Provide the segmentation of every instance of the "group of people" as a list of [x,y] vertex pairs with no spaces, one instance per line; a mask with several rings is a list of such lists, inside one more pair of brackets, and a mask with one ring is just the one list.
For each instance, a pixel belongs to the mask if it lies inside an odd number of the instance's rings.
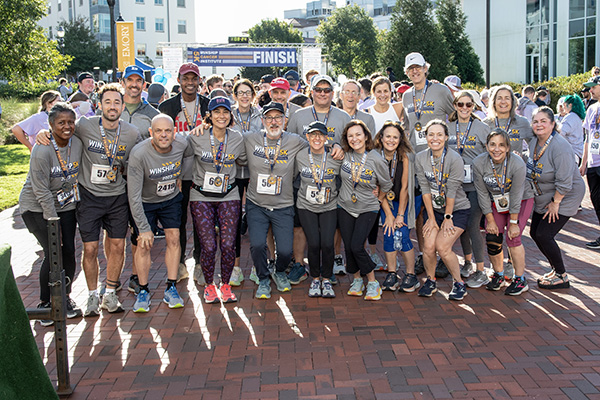
[[[492,87],[487,108],[481,106],[480,94],[428,80],[429,65],[419,52],[406,55],[404,71],[412,85],[403,89],[401,101],[391,102],[396,86],[384,75],[368,83],[371,92],[365,97],[365,82],[349,80],[341,84],[338,101],[334,101],[336,85],[328,75],[315,74],[309,79],[310,105],[290,102],[293,88],[286,78],[273,78],[262,89],[246,79],[236,79],[230,96],[222,89],[223,79],[215,75],[208,97],[199,93],[201,75],[195,63],[185,63],[179,70],[180,93],[159,103],[157,110],[141,98],[145,84],[142,70],[132,65],[125,70],[121,82],[104,85],[98,92],[98,107],[93,116],[79,115],[71,104],[59,101],[61,96],[42,98],[42,111],[47,118],[35,135],[14,129],[32,148],[30,172],[19,199],[24,222],[45,250],[45,258],[40,271],[40,307],[50,307],[47,218],[60,216],[68,294],[76,272],[74,236],[77,224],[83,244],[82,267],[90,294],[83,316],[97,316],[102,308],[112,313],[124,311],[116,292],[121,288],[126,236],[131,229],[132,272],[127,286],[136,296],[133,312],[150,311],[151,293],[148,282],[155,236],[165,234],[167,279],[162,301],[172,308],[182,308],[184,303],[175,284],[189,275],[186,264],[187,216],[191,213],[194,239],[194,280],[204,286],[205,303],[238,301],[232,288],[245,280],[240,265],[241,231],[248,230],[253,267],[249,278],[257,283],[256,299],[271,298],[271,279],[280,293],[310,277],[309,297],[335,297],[336,275],[352,274],[348,295],[379,301],[383,290],[413,292],[429,297],[437,291],[437,271],[445,267],[452,277],[451,300],[463,300],[468,287],[498,290],[506,285],[505,294],[518,295],[528,290],[524,249],[520,236],[531,217],[530,235],[552,267],[537,283],[541,289],[569,288],[569,280],[555,236],[580,207],[585,189],[581,176],[587,169],[592,201],[599,216],[600,176],[589,178],[600,169],[600,111],[596,105],[588,110],[583,127],[589,136],[580,154],[560,132],[561,124],[547,105],[532,110],[531,122],[517,114],[518,100],[509,85]],[[381,284],[374,273],[384,264],[365,243],[375,246],[381,223],[383,230],[383,245],[388,273]],[[100,239],[104,242],[107,276],[102,293],[98,290]],[[600,77],[586,83],[595,98],[600,98]],[[83,313],[69,297],[67,316],[76,317]],[[462,266],[452,247],[459,238],[465,261]],[[259,105],[255,100],[260,90],[268,93],[269,103]],[[489,277],[484,268],[486,250],[494,272]],[[403,276],[398,272],[398,250],[407,270]],[[217,250],[220,250],[220,275],[215,270]],[[509,263],[504,263],[504,241],[508,249]],[[418,279],[419,269],[425,269],[425,280]],[[411,229],[421,254],[415,252]],[[309,270],[302,262],[307,254]]]

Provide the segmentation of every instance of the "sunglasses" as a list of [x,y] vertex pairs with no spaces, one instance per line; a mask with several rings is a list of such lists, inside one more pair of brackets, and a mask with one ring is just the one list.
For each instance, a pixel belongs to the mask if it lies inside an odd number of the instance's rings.
[[474,103],[470,102],[465,103],[461,102],[457,102],[456,105],[458,108],[462,108],[466,107],[469,108],[473,107]]
[[317,87],[313,88],[313,91],[317,93],[323,93],[323,92],[327,94],[332,92],[333,90],[332,88],[328,87],[326,88]]

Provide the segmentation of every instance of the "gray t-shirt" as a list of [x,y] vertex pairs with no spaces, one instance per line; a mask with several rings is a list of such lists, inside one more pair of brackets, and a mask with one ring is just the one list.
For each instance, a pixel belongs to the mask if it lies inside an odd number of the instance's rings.
[[121,116],[121,119],[132,124],[137,127],[143,140],[150,137],[149,129],[151,126],[151,122],[154,117],[160,113],[160,112],[149,104],[142,102],[138,104],[137,108],[130,114],[128,109],[126,106]]
[[[246,113],[238,113],[238,109],[235,105],[232,109],[232,113],[234,120],[234,124],[231,129],[236,130],[243,135],[247,134],[249,132],[253,132],[260,131],[263,127],[262,119],[260,111],[255,107],[251,105],[250,111]],[[248,168],[245,166],[238,168],[237,172],[238,178],[243,179],[249,178],[249,173]]]
[[565,196],[559,205],[559,215],[572,216],[576,214],[585,193],[585,186],[574,157],[573,151],[570,145],[560,134],[556,133],[545,151],[534,166],[533,153],[537,145],[537,136],[530,143],[531,154],[527,162],[527,182],[535,192],[532,176],[532,172],[535,173],[536,181],[542,194],[535,196],[534,212],[544,214],[556,191]]
[[[308,146],[307,141],[298,135],[288,132],[283,132],[281,136],[280,150],[273,168],[272,174],[277,181],[273,184],[268,183],[268,179],[271,175],[271,165],[265,156],[264,141],[264,131],[247,133],[244,137],[244,141],[250,174],[250,179],[247,191],[247,198],[260,207],[271,209],[278,209],[293,206],[293,187],[295,158],[300,150]],[[269,158],[273,160],[278,140],[267,139]]]
[[356,119],[357,119],[364,122],[367,126],[371,134],[371,137],[374,138],[377,133],[376,128],[374,117],[370,114],[361,110],[357,110],[357,111],[354,115],[350,115],[351,119],[351,120]]
[[[421,114],[419,120],[416,115],[413,97],[413,89],[409,89],[403,94],[402,101],[404,108],[404,116],[403,125],[406,132],[409,132],[409,140],[416,154],[427,148],[425,136],[425,127],[428,122],[434,119],[440,119],[445,122],[450,114],[454,111],[452,93],[444,84],[428,82],[429,86],[427,89],[424,100],[425,104],[421,105],[419,101],[417,105],[417,110],[421,107]],[[423,98],[423,90],[416,90],[416,99],[419,100]],[[421,131],[416,131],[415,126],[418,121],[421,125]]]
[[[533,193],[529,184],[525,184],[526,166],[522,159],[514,154],[509,154],[506,167],[506,178],[504,194],[509,194],[509,213],[516,214],[520,213],[521,201],[533,198]],[[503,194],[494,174],[490,160],[489,154],[487,152],[477,157],[473,162],[474,184],[477,191],[480,208],[484,214],[492,213],[493,196]],[[498,164],[494,163],[494,167],[501,184],[504,163]]]
[[[113,165],[117,167],[116,181],[110,182],[105,178],[106,173],[102,171],[102,167],[107,168],[109,167],[99,126],[100,118],[96,116],[91,118],[83,117],[76,122],[75,136],[82,140],[83,150],[81,160],[81,168],[79,176],[79,183],[95,196],[102,197],[122,195],[126,192],[126,183],[123,177],[131,149],[142,139],[136,127],[124,121],[120,120],[120,137]],[[112,148],[116,139],[118,129],[114,130],[105,129],[105,134],[110,147]]]
[[[318,189],[313,177],[309,156],[309,149],[305,148],[298,153],[295,160],[295,176],[299,174],[300,178],[300,187],[296,204],[299,209],[305,209],[315,213],[321,213],[333,210],[337,208],[337,196],[338,192],[336,183],[336,179],[340,172],[342,161],[333,159],[329,151],[326,156],[325,167],[322,178],[323,181],[321,191],[327,193],[327,203],[321,204],[315,202],[314,189]],[[314,163],[316,168],[315,172],[320,179],[323,168],[323,154],[312,154]],[[307,190],[311,187],[310,191]]]
[[30,168],[19,198],[20,209],[22,213],[26,211],[41,212],[46,220],[52,217],[57,217],[57,213],[75,209],[75,201],[63,207],[58,203],[57,192],[62,189],[63,182],[76,183],[79,171],[82,149],[82,142],[76,137],[72,137],[71,142],[70,157],[69,154],[69,146],[59,147],[59,153],[62,159],[67,162],[68,179],[65,178],[53,146],[34,145],[30,159]]
[[457,141],[457,121],[448,123],[449,138],[448,143],[449,147],[454,150],[462,156],[465,166],[465,180],[463,184],[463,189],[467,192],[474,191],[475,187],[473,183],[473,179],[472,170],[469,172],[474,159],[479,155],[486,152],[486,140],[490,130],[489,126],[477,119],[473,119],[468,135],[466,134],[469,123],[458,123],[461,139],[460,150]]
[[507,131],[510,137],[511,150],[516,154],[523,156],[523,141],[528,142],[534,135],[529,121],[524,117],[515,114],[512,118],[497,119],[489,117],[482,121],[487,124],[492,129],[499,127]]
[[583,156],[584,142],[583,122],[579,116],[573,112],[569,112],[561,121],[561,134],[571,145],[575,154],[580,158],[584,157]]
[[160,203],[168,201],[177,196],[180,192],[176,184],[176,180],[181,179],[182,161],[185,153],[191,153],[186,140],[181,135],[176,135],[171,151],[164,154],[157,152],[152,143],[153,139],[149,138],[138,144],[132,150],[129,158],[127,191],[131,213],[140,232],[146,232],[151,230],[144,211],[143,203]]
[[[443,169],[442,190],[445,194],[445,198],[455,198],[454,211],[464,210],[472,208],[467,198],[462,186],[464,174],[464,163],[460,155],[451,149],[448,149],[445,158]],[[417,177],[423,194],[431,194],[432,191],[439,192],[439,188],[436,179],[431,162],[431,151],[427,149],[418,153],[415,158],[415,165]],[[435,171],[439,171],[442,157],[434,158]],[[445,212],[445,205],[440,207],[432,200],[434,210],[443,213]]]
[[[244,165],[247,163],[246,156],[246,150],[243,137],[241,133],[235,130],[227,129],[227,143],[223,142],[223,149],[224,153],[223,164],[218,173],[214,161],[214,157],[212,152],[210,130],[205,130],[204,135],[198,136],[191,135],[187,137],[193,149],[194,159],[193,170],[193,183],[206,191],[211,192],[209,188],[217,173],[224,175],[219,178],[224,182],[215,188],[220,189],[227,190],[227,186],[233,185],[237,176],[237,171],[242,168],[237,163]],[[239,191],[235,188],[228,193],[223,197],[215,197],[207,196],[193,188],[190,193],[190,201],[219,202],[234,200],[240,200]],[[215,152],[217,152],[221,142],[214,137]]]
[[[338,108],[332,106],[327,117],[327,113],[316,113],[319,121],[324,122],[327,120],[326,125],[328,129],[328,144],[340,143],[343,131],[348,122],[351,120],[350,116],[344,111]],[[298,134],[305,139],[305,131],[310,123],[316,120],[313,113],[314,108],[311,106],[296,111],[290,118],[288,125],[287,131]]]
[[[352,171],[353,163],[358,167],[361,163],[363,155],[352,151],[346,153],[340,171],[341,185],[338,197],[338,205],[352,215],[356,217],[361,214],[367,212],[378,212],[380,208],[380,204],[378,198],[373,194],[373,190],[378,186],[380,191],[387,192],[392,189],[392,184],[387,163],[377,150],[372,150],[367,153],[366,160],[360,172],[360,178],[355,188],[352,176]],[[353,193],[356,197],[357,201],[353,203],[352,198]],[[371,229],[366,226],[365,229]]]

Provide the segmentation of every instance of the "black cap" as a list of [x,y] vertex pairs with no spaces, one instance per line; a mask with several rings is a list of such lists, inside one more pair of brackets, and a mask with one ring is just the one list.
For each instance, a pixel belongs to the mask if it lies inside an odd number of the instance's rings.
[[271,82],[275,77],[273,75],[269,74],[262,76],[260,82],[263,83],[271,83]]
[[283,105],[280,103],[274,102],[270,102],[263,107],[262,112],[263,115],[266,115],[269,111],[274,110],[278,111],[283,114],[285,113]]
[[327,127],[323,122],[319,121],[312,121],[308,126],[305,133],[309,134],[309,133],[317,131],[326,136],[328,135],[327,128]]
[[91,73],[87,72],[83,72],[78,75],[77,82],[80,83],[84,80],[87,79],[94,79],[93,75]]

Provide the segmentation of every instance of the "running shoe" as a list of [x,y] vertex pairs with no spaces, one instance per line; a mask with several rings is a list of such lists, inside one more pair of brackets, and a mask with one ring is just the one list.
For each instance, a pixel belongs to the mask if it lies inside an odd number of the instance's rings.
[[67,303],[66,306],[67,310],[66,315],[68,319],[74,318],[81,317],[82,313],[81,309],[77,307],[76,303],[71,299],[69,295],[68,294],[66,299]]
[[133,312],[138,313],[145,313],[150,311],[150,303],[151,305],[150,294],[145,290],[140,290],[137,294],[135,303],[134,304],[133,308]]
[[332,275],[329,279],[329,280],[331,284],[332,285],[336,285],[338,284],[338,280],[336,276],[334,275],[336,274]]
[[504,277],[495,271],[490,281],[487,283],[486,288],[487,290],[491,290],[495,291],[500,290],[501,287],[504,281]]
[[289,282],[293,285],[296,285],[303,281],[307,279],[309,275],[307,271],[306,272],[306,267],[300,263],[295,262],[297,263],[294,263],[292,268],[288,275]]
[[469,260],[465,260],[464,264],[462,265],[460,269],[460,273],[462,277],[467,278],[473,273],[473,265],[471,261]]
[[286,292],[291,291],[291,285],[289,280],[287,276],[284,272],[275,272],[272,276],[275,283],[278,291],[282,292]]
[[504,266],[504,277],[506,281],[511,281],[514,276],[514,267],[511,261],[508,261]]
[[420,283],[419,280],[415,274],[406,274],[399,289],[399,291],[406,292],[413,292],[420,287]]
[[275,259],[269,259],[267,262],[267,268],[271,276],[275,273],[276,269]]
[[345,275],[346,273],[346,269],[344,264],[343,261],[342,255],[336,255],[334,258],[333,274],[336,275]]
[[[43,320],[39,320],[41,325],[45,327],[51,326],[54,324],[54,320],[50,319],[41,319]],[[40,302],[37,306],[38,309],[51,309],[51,303],[49,302]]]
[[221,296],[223,303],[226,303],[237,302],[237,298],[233,292],[232,293],[232,288],[230,284],[221,284],[220,289]]
[[437,263],[435,271],[435,277],[443,279],[449,275],[449,272],[446,266],[441,258],[440,258]]
[[207,285],[204,290],[204,297],[205,303],[210,304],[216,303],[220,301],[219,300],[216,284],[212,283],[208,285]]
[[524,276],[519,278],[515,277],[511,283],[505,290],[505,295],[509,295],[516,296],[521,294],[529,290],[528,284],[526,279]]
[[586,247],[590,249],[596,249],[594,250],[600,249],[600,237],[593,241],[586,243]]
[[423,261],[423,257],[421,253],[420,255],[418,255],[415,261],[415,275],[419,275],[425,272]]
[[366,293],[364,299],[367,300],[373,301],[380,300],[381,298],[382,290],[378,281],[371,281],[373,282],[368,282],[366,288]]
[[538,279],[538,287],[542,289],[562,289],[570,287],[570,284],[567,273],[561,274],[555,273],[547,278]]
[[400,280],[398,276],[395,271],[393,272],[388,272],[388,273],[382,285],[382,290],[395,291],[397,290],[400,285]]
[[466,290],[466,286],[464,282],[454,282],[453,285],[451,292],[449,294],[449,300],[454,300],[458,301],[463,300],[464,297],[468,294]]
[[311,283],[309,288],[308,295],[310,297],[320,297],[322,296],[321,283],[319,279],[313,279]]
[[481,271],[477,270],[472,276],[465,281],[466,285],[470,288],[479,288],[484,285],[488,284],[490,280],[485,271]]
[[387,269],[387,266],[383,264],[382,260],[381,259],[377,253],[372,253],[370,256],[373,262],[376,264],[375,271],[383,271]]
[[258,299],[270,299],[271,295],[271,292],[270,281],[268,278],[260,281],[255,296]]
[[243,273],[240,267],[238,266],[234,266],[232,272],[229,283],[232,286],[240,286],[244,279]]
[[106,309],[110,313],[119,313],[125,311],[121,304],[116,293],[117,292],[110,292],[105,294],[102,299],[102,304],[101,302],[100,308]]
[[197,285],[202,286],[206,286],[206,283],[201,264],[196,264],[194,268],[193,277],[193,278]]
[[177,279],[176,281],[177,283],[184,279],[188,278],[189,277],[189,273],[185,264],[186,263],[180,263],[178,269]]
[[129,280],[128,285],[128,290],[129,292],[137,294],[139,291],[140,290],[139,285],[139,279],[137,275],[132,275]]
[[90,294],[87,301],[87,306],[86,310],[84,314],[84,317],[92,317],[99,316],[100,313],[99,308],[99,296],[95,294]]
[[169,308],[172,309],[180,308],[184,307],[184,301],[180,296],[175,286],[172,285],[164,291],[163,302],[168,305]]
[[330,280],[324,279],[323,279],[321,283],[321,289],[322,297],[327,298],[333,298],[336,296],[331,283]]
[[355,296],[362,296],[363,294],[364,287],[364,283],[362,278],[354,278],[354,279],[347,293],[348,295]]
[[418,296],[425,297],[431,297],[436,291],[437,293],[437,285],[436,281],[427,278],[420,290],[418,292]]
[[258,275],[257,275],[255,266],[252,266],[251,271],[249,278],[249,279],[257,285],[259,285],[260,281]]

